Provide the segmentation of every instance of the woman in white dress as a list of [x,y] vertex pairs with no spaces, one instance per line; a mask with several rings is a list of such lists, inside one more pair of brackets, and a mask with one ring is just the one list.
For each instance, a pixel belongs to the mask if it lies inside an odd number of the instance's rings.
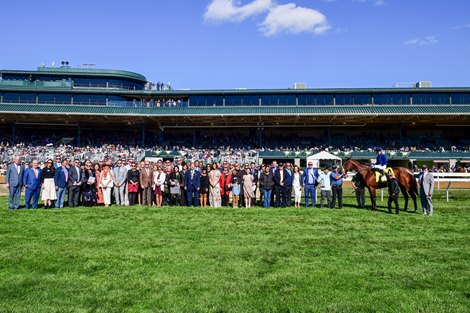
[[156,167],[156,171],[154,171],[154,176],[153,174],[154,179],[155,191],[155,199],[157,207],[161,207],[162,205],[163,194],[165,179],[166,181],[166,173],[163,171],[161,166],[157,165]]
[[296,164],[293,169],[293,186],[295,198],[295,207],[299,208],[300,206],[301,199],[302,183],[301,179],[302,176],[300,172],[300,169]]
[[243,177],[243,188],[244,192],[245,204],[246,208],[250,208],[251,206],[251,199],[254,198],[254,188],[253,190],[254,184],[254,177],[251,173],[251,170],[248,168],[245,169],[246,173]]
[[100,176],[101,181],[100,183],[103,194],[105,207],[109,207],[111,203],[111,190],[113,186],[113,182],[114,180],[112,172],[108,164],[103,164],[103,169],[101,173],[101,178]]
[[48,159],[45,166],[43,169],[41,177],[42,183],[42,196],[41,198],[44,202],[44,208],[51,208],[52,204],[52,201],[57,199],[57,196],[55,186],[54,177],[55,173],[55,169],[53,165],[53,159]]

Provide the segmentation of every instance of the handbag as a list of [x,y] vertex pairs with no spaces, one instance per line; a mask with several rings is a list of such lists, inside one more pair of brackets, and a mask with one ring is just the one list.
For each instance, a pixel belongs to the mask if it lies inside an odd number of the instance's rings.
[[129,182],[128,187],[128,192],[133,193],[139,192],[138,191],[138,185],[136,184],[130,184]]
[[178,186],[174,186],[176,187],[170,187],[170,193],[173,194],[180,194],[180,187]]

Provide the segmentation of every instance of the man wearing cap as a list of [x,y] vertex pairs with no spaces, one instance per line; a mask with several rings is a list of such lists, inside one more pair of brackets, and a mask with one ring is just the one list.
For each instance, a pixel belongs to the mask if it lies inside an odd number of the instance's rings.
[[[380,178],[384,173],[385,169],[387,168],[388,160],[386,156],[383,152],[381,147],[376,147],[375,150],[377,154],[376,162],[373,166],[372,168],[375,172],[376,176],[376,182],[380,182]],[[382,177],[382,181],[386,181],[386,177]]]
[[342,197],[343,191],[342,187],[344,175],[344,173],[339,172],[339,168],[335,163],[332,167],[334,171],[330,174],[331,178],[332,195],[331,208],[334,208],[336,205],[336,199],[338,199],[338,208],[342,210]]
[[427,215],[432,216],[433,214],[433,207],[432,196],[434,188],[434,181],[433,174],[429,172],[429,171],[426,165],[422,165],[422,172],[419,176],[420,192],[420,197],[421,203],[423,210],[423,215]]
[[318,179],[319,175],[317,170],[313,168],[313,163],[312,161],[308,161],[308,167],[304,169],[301,180],[304,187],[305,199],[305,207],[309,207],[309,198],[311,198],[312,206],[313,207],[315,206],[316,202],[316,194],[315,190],[317,185],[318,185]]

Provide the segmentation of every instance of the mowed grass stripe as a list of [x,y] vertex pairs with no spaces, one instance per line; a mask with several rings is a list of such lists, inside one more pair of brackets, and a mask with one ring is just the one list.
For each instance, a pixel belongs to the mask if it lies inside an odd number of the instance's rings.
[[9,212],[6,208],[6,197],[1,197],[0,232],[0,312],[295,312],[468,312],[470,307],[470,196],[464,191],[453,191],[451,202],[446,203],[443,192],[438,191],[435,200],[436,212],[434,217],[424,217],[419,214],[402,212],[398,216],[385,214],[383,204],[379,213],[353,208],[354,200],[348,191],[343,210],[319,209],[208,208],[104,207]]

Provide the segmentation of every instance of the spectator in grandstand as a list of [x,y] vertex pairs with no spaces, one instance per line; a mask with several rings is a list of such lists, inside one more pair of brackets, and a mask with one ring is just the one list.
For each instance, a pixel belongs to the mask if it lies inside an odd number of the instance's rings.
[[232,180],[231,184],[232,192],[232,202],[233,208],[238,208],[239,204],[239,200],[240,192],[241,187],[239,183],[238,174],[236,169],[234,169],[232,173]]
[[114,169],[113,170],[114,182],[113,180],[114,186],[114,196],[116,204],[116,205],[121,206],[125,205],[125,201],[124,197],[126,185],[127,175],[127,168],[123,164],[121,160],[118,160],[115,165]]
[[169,181],[170,197],[171,195],[170,201],[170,205],[173,206],[177,206],[181,205],[180,197],[181,193],[181,189],[180,187],[182,183],[183,179],[183,177],[179,169],[178,165],[175,165],[173,169],[169,176]]
[[434,179],[433,175],[429,171],[426,165],[422,165],[422,171],[419,176],[418,181],[419,179],[420,191],[420,198],[423,211],[423,215],[427,215],[432,216],[433,214],[433,203],[432,198],[434,187]]
[[229,173],[228,165],[224,165],[223,172],[221,176],[220,185],[221,194],[222,206],[228,206],[230,193],[231,189],[231,184],[232,176],[230,172]]
[[[187,205],[190,206],[194,203],[194,205],[195,206],[197,206],[199,201],[200,179],[200,172],[196,170],[196,168],[195,163],[191,163],[190,168],[191,169],[187,171],[185,175],[185,190],[187,194]],[[192,199],[194,195],[194,202],[193,201]]]
[[355,191],[356,199],[359,208],[365,208],[365,184],[360,173],[356,173],[353,177],[351,182],[353,187]]
[[81,188],[82,182],[83,173],[81,168],[80,165],[80,160],[78,159],[74,159],[74,165],[70,167],[69,174],[68,186],[69,194],[69,207],[78,207]]
[[286,165],[286,171],[288,175],[286,176],[285,183],[286,202],[286,206],[289,207],[291,206],[292,194],[293,180],[293,176],[292,167],[291,163],[287,162]]
[[6,188],[9,189],[9,209],[15,210],[19,209],[20,201],[20,197],[23,186],[23,178],[25,169],[23,165],[21,165],[21,161],[19,156],[14,158],[14,162],[8,166],[6,173]]
[[154,188],[155,196],[155,200],[157,207],[161,207],[162,206],[163,192],[164,185],[166,177],[166,173],[164,173],[161,166],[159,165],[154,165],[154,169],[156,169],[153,173],[155,190]]
[[300,168],[296,165],[294,165],[293,169],[292,180],[292,184],[294,192],[294,197],[295,207],[298,208],[300,207],[301,201],[302,181],[302,175],[300,172]]
[[221,174],[219,169],[217,163],[214,162],[212,165],[212,169],[209,173],[209,184],[210,182],[209,199],[210,205],[213,207],[221,207],[222,203],[221,202],[221,191],[220,186]]
[[285,207],[286,205],[286,188],[285,186],[288,174],[286,169],[284,168],[284,164],[280,162],[278,169],[275,170],[274,174],[274,178],[276,194],[276,207]]
[[152,204],[152,195],[151,197],[152,190],[152,186],[154,181],[153,172],[150,168],[150,162],[145,160],[143,169],[140,172],[140,183],[142,191],[141,202],[142,205],[147,206],[151,206]]
[[384,175],[384,172],[387,167],[388,163],[388,160],[386,156],[383,152],[381,147],[376,147],[375,149],[377,156],[376,162],[372,167],[376,174],[376,182],[379,182],[382,175],[382,181],[386,183],[387,179]]
[[331,183],[329,169],[326,165],[323,172],[319,174],[319,178],[318,180],[320,184],[321,193],[321,197],[320,208],[323,208],[324,201],[326,198],[327,202],[327,207],[330,208],[331,206]]
[[132,206],[136,204],[137,200],[137,195],[139,191],[139,187],[140,173],[136,166],[136,163],[132,163],[131,168],[128,172],[127,177],[129,204]]
[[345,176],[345,174],[339,171],[338,165],[334,164],[332,167],[333,169],[330,180],[331,180],[332,195],[331,208],[335,208],[336,204],[336,198],[338,201],[338,208],[342,210],[342,199],[343,189],[342,187],[343,183],[343,179]]
[[247,166],[245,170],[245,174],[243,177],[243,186],[244,190],[245,204],[246,208],[251,208],[251,201],[253,197],[254,199],[254,178],[252,174],[251,173],[251,169]]
[[82,201],[83,205],[90,207],[96,204],[96,174],[93,169],[91,161],[88,159],[85,163],[85,169],[83,173],[83,179],[82,184],[83,182]]
[[44,208],[47,209],[52,207],[53,201],[57,199],[57,197],[54,180],[55,172],[55,168],[52,159],[48,159],[43,169],[41,177],[42,189],[42,199],[44,203]]
[[104,198],[102,190],[100,186],[101,182],[101,167],[99,163],[94,163],[93,166],[92,165],[95,175],[95,179],[96,199],[96,203],[99,204],[104,204]]
[[274,175],[270,170],[269,166],[265,166],[263,171],[260,175],[259,183],[260,185],[260,190],[262,190],[263,196],[263,205],[266,209],[270,207],[271,198],[271,194],[275,184],[274,181]]
[[201,172],[200,181],[200,195],[199,199],[200,203],[200,207],[205,207],[207,206],[210,182],[209,177],[207,174],[207,170],[206,168],[202,168]]
[[388,200],[388,213],[392,213],[392,202],[393,202],[395,206],[396,214],[399,214],[399,208],[398,197],[400,190],[398,181],[395,177],[393,170],[389,170],[388,173],[388,191],[389,195]]
[[41,189],[41,176],[42,170],[38,166],[38,161],[33,159],[31,167],[26,169],[23,178],[23,185],[25,189],[25,209],[29,209],[31,205],[31,198],[32,200],[32,209],[37,209],[39,197]]
[[105,207],[109,207],[111,203],[111,190],[113,186],[114,179],[113,174],[108,163],[103,164],[103,169],[101,173],[101,187],[103,194],[104,201]]

